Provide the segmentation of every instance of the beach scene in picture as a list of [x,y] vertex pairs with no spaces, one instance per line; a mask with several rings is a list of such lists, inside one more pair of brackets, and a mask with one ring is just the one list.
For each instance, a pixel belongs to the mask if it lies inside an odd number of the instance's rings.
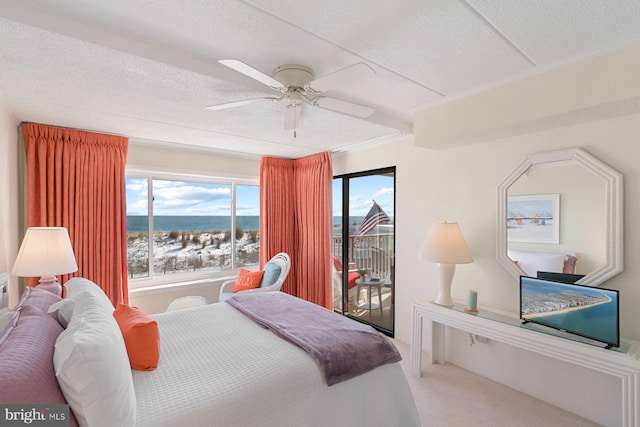
[[553,195],[517,196],[509,196],[507,203],[507,229],[508,241],[513,242],[548,243],[559,243],[559,194]]
[[615,291],[593,287],[572,285],[558,282],[531,280],[523,277],[521,288],[521,317],[525,320],[533,320],[537,323],[564,330],[571,331],[583,336],[594,337],[604,342],[617,342],[617,317],[618,297]]

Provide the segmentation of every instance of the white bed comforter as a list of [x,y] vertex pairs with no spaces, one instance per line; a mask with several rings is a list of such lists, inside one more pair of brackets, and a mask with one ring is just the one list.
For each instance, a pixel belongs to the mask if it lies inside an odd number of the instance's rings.
[[150,372],[132,371],[137,401],[137,427],[250,426],[268,427],[359,426],[420,426],[414,400],[399,363],[385,365],[359,377],[328,387],[325,383],[315,361],[301,349],[262,328],[225,302],[201,307],[153,315],[160,328],[161,356],[158,368]]

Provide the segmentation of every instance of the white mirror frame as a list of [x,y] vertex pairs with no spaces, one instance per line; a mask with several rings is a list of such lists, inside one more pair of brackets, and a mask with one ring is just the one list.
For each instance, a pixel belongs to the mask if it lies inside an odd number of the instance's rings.
[[605,188],[606,244],[606,262],[604,266],[586,275],[579,283],[592,286],[598,286],[623,271],[624,262],[623,245],[623,175],[580,148],[567,149],[531,154],[507,176],[497,189],[497,259],[507,271],[517,277],[526,274],[507,256],[507,221],[506,217],[508,192],[510,186],[533,166],[537,165],[552,166],[554,162],[560,164],[574,161],[605,181]]

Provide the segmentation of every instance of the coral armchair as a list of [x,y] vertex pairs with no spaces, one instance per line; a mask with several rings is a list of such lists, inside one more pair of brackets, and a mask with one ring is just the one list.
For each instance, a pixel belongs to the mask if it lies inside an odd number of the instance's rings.
[[[342,295],[342,282],[343,266],[339,257],[335,256],[333,258],[333,282],[334,308],[341,310],[342,308],[342,301],[340,296]],[[353,304],[357,303],[357,287],[356,280],[361,276],[355,269],[355,265],[351,262],[347,271],[348,291],[348,300]]]
[[[251,293],[262,292],[279,291],[290,270],[290,256],[286,253],[282,252],[277,254],[270,260],[266,263],[263,270],[264,274],[259,287],[252,289],[241,291]],[[236,280],[234,279],[223,283],[220,290],[219,301],[222,302],[235,295],[233,291]]]

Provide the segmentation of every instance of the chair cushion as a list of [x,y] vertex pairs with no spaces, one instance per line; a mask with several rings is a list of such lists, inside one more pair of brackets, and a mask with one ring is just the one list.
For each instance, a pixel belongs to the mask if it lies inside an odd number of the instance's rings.
[[356,281],[360,278],[360,274],[356,272],[349,272],[348,275],[348,288],[350,289],[356,286],[357,285]]
[[334,268],[337,270],[335,271],[341,272],[342,270],[342,264],[338,256],[333,256],[333,260]]
[[253,272],[245,269],[241,269],[236,280],[233,291],[235,293],[242,291],[259,287],[263,277],[265,271],[259,271]]
[[265,265],[264,272],[260,285],[260,287],[267,287],[273,285],[277,281],[280,276],[281,272],[281,267],[274,263],[269,262]]

